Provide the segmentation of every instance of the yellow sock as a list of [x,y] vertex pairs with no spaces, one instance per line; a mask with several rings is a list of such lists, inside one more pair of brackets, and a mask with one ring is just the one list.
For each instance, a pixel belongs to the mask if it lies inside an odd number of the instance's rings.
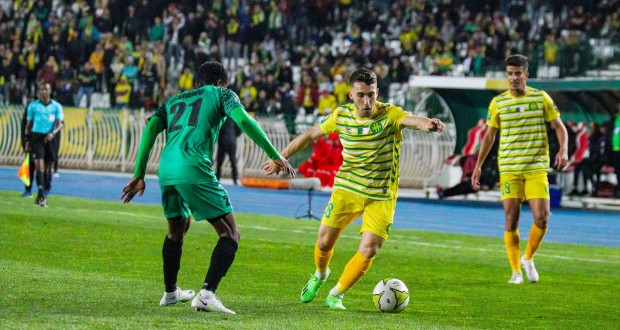
[[547,232],[547,228],[543,229],[540,228],[534,224],[531,227],[528,241],[525,252],[525,259],[530,260],[540,245],[546,232]]
[[318,245],[318,241],[315,245],[314,253],[315,263],[317,270],[321,273],[326,273],[334,250],[333,249],[329,251],[325,252],[319,249]]
[[344,293],[354,286],[357,281],[361,278],[370,267],[374,258],[367,258],[358,251],[351,259],[346,266],[343,273],[340,278],[336,286],[336,288],[340,293]]
[[504,231],[504,241],[506,246],[508,258],[513,272],[521,273],[520,260],[520,248],[519,244],[520,240],[520,237],[518,229],[514,231]]

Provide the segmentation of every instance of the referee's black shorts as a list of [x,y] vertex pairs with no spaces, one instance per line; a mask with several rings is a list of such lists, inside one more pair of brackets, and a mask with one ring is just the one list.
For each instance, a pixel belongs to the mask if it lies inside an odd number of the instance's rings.
[[32,157],[35,159],[42,159],[46,162],[53,162],[57,156],[52,144],[55,141],[44,141],[48,134],[34,133],[32,135],[31,145],[30,148]]

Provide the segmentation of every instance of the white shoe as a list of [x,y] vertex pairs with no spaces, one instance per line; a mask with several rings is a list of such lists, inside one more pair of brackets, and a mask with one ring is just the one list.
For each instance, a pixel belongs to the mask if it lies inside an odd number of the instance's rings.
[[532,283],[534,283],[538,281],[539,280],[539,276],[534,264],[533,259],[529,260],[526,260],[524,255],[521,259],[521,264],[524,269],[525,270],[527,279]]
[[517,272],[513,272],[511,279],[506,283],[511,284],[521,284],[523,283],[523,279],[522,274]]
[[53,174],[53,178],[58,179],[60,177],[58,172],[56,172]]
[[[192,308],[197,311],[214,312],[224,313],[229,314],[236,314],[234,311],[227,309],[217,297],[213,293],[209,291],[201,290],[201,292],[195,296],[191,304]],[[206,296],[211,296],[208,298],[204,297]]]
[[178,302],[186,302],[190,300],[194,297],[195,293],[193,290],[183,290],[178,286],[176,291],[171,293],[165,292],[160,302],[160,306],[174,305]]

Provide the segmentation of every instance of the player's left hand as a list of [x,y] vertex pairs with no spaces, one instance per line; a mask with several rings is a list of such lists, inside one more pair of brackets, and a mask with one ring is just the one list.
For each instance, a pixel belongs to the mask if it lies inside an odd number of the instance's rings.
[[435,132],[439,133],[443,132],[444,126],[443,122],[440,120],[436,118],[430,118],[426,125],[426,129],[430,132]]
[[569,164],[568,154],[567,151],[562,151],[560,150],[557,154],[555,158],[554,167],[558,170],[564,170]]
[[142,196],[144,192],[145,188],[145,183],[143,179],[136,178],[132,178],[126,185],[123,189],[120,197],[123,201],[123,203],[128,203],[132,200],[135,195]]
[[291,178],[294,178],[296,175],[296,170],[290,164],[287,159],[281,156],[280,157],[279,159],[274,161],[278,166],[279,168],[283,169],[289,174]]

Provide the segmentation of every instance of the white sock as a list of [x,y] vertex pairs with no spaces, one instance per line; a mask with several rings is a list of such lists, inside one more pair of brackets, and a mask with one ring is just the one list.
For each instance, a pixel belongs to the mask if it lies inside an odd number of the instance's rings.
[[343,293],[339,292],[337,288],[337,286],[335,286],[330,290],[329,294],[332,295],[338,295],[342,297],[343,295]]
[[198,293],[202,296],[201,297],[208,299],[212,298],[214,295],[214,293],[210,291],[204,289],[200,289],[202,290]]
[[315,272],[315,276],[320,279],[323,280],[327,279],[330,273],[330,271],[328,268],[327,272],[323,273],[318,271],[317,269]]

